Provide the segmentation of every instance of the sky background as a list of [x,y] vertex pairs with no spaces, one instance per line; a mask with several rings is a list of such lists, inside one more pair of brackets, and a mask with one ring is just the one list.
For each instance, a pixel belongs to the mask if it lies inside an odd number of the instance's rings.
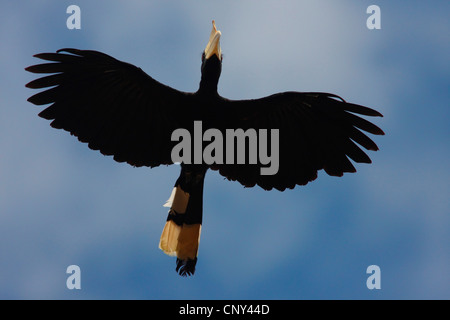
[[[51,1],[0,1],[0,43],[0,299],[450,299],[450,110],[450,40],[449,1],[315,1]],[[38,91],[25,88],[25,84],[37,77],[24,71],[25,67],[40,62],[31,55],[67,47],[98,50],[140,67],[155,79],[183,91],[196,91],[200,78],[201,54],[208,40],[212,18],[222,32],[223,69],[218,93],[232,99],[256,98],[282,91],[320,91],[338,94],[348,101],[369,106],[383,113],[384,117],[372,120],[386,132],[385,136],[372,137],[380,148],[380,152],[368,152],[374,164],[357,164],[357,174],[347,174],[342,178],[330,177],[321,171],[317,180],[306,186],[283,192],[266,192],[259,188],[244,189],[239,183],[226,181],[216,172],[208,172],[205,183],[203,228],[196,274],[190,278],[180,278],[175,271],[175,259],[165,255],[158,248],[159,238],[167,216],[167,208],[163,207],[179,174],[179,167],[133,168],[91,150],[64,131],[52,129],[47,121],[36,116],[42,109],[25,100]],[[368,30],[366,8],[373,3],[381,7],[381,30]],[[68,30],[66,9],[71,3],[81,7],[81,30]],[[81,267],[81,290],[68,290],[66,269],[70,264]],[[377,264],[381,269],[381,290],[368,290],[366,268]]]

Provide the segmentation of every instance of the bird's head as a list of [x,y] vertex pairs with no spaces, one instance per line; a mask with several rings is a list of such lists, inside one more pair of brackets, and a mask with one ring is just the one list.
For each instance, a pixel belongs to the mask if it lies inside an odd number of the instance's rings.
[[212,22],[213,27],[210,35],[209,40],[204,51],[202,55],[202,67],[201,65],[202,79],[200,85],[201,90],[209,91],[213,91],[217,92],[217,84],[220,76],[222,64],[222,55],[221,51],[220,42],[221,33],[216,27],[214,19]]

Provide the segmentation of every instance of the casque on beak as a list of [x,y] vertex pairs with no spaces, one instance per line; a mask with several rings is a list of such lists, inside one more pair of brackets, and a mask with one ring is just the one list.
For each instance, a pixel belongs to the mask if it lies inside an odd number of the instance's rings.
[[214,54],[219,58],[217,59],[221,60],[221,54],[220,41],[221,33],[216,27],[214,19],[212,22],[213,27],[210,36],[209,41],[205,49],[205,59],[209,59]]

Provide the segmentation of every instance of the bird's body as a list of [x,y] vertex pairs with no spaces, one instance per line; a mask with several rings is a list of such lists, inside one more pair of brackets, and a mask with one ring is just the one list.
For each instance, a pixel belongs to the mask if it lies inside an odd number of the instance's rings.
[[340,176],[345,172],[356,172],[349,158],[356,162],[371,163],[370,159],[355,143],[369,150],[378,150],[377,145],[360,130],[377,135],[384,134],[378,127],[356,115],[381,116],[379,112],[369,108],[347,102],[334,94],[313,92],[282,92],[261,99],[245,100],[230,100],[222,97],[216,92],[222,66],[222,56],[219,42],[221,34],[213,24],[210,39],[202,57],[202,76],[198,91],[194,93],[185,93],[161,84],[133,65],[115,59],[103,53],[88,50],[64,49],[54,53],[43,53],[35,56],[51,62],[29,67],[25,70],[35,73],[50,73],[51,75],[37,79],[26,85],[30,88],[50,88],[29,98],[30,102],[38,105],[51,104],[38,115],[52,121],[50,126],[66,130],[105,155],[112,155],[116,161],[126,162],[131,165],[152,167],[173,164],[172,151],[177,144],[172,138],[173,131],[183,129],[194,135],[196,121],[201,121],[203,130],[215,129],[222,133],[231,129],[279,130],[279,169],[272,175],[261,175],[261,169],[267,164],[260,161],[254,164],[211,163],[192,161],[181,164],[181,172],[167,205],[170,209],[167,221],[161,237],[160,248],[169,255],[177,256],[177,271],[182,275],[194,274],[201,228],[204,177],[208,169],[215,170],[230,180],[239,182],[246,187],[260,186],[264,190],[293,188],[297,185],[304,185],[317,178],[317,172],[323,168],[329,175]]

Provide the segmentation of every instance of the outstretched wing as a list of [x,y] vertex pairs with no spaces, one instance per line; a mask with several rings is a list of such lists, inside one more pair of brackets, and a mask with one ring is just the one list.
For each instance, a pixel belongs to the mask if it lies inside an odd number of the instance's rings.
[[378,151],[377,146],[363,131],[376,135],[384,135],[383,131],[379,127],[356,115],[373,116],[382,116],[379,112],[366,107],[345,102],[342,98],[332,94],[324,93],[313,93],[285,92],[259,99],[238,101],[224,100],[224,108],[235,114],[229,122],[229,126],[246,130],[250,128],[259,129],[279,129],[279,171],[273,175],[260,175],[261,163],[254,165],[231,165],[227,164],[210,166],[214,170],[219,170],[220,174],[233,181],[237,180],[245,186],[250,187],[257,185],[268,191],[273,188],[283,191],[287,188],[293,189],[296,185],[304,185],[317,178],[317,172],[323,168],[331,176],[342,176],[344,172],[357,172],[349,159],[359,163],[371,163],[370,159],[357,144],[368,150]]
[[69,131],[73,135],[77,136],[81,142],[87,142],[91,149],[98,150],[105,155],[113,155],[116,161],[128,163],[135,166],[155,166],[172,163],[170,155],[173,146],[170,139],[172,131],[182,126],[181,122],[186,119],[183,106],[187,105],[191,94],[181,92],[159,83],[140,69],[132,65],[115,59],[105,54],[95,51],[71,49],[63,49],[53,53],[42,53],[34,56],[51,62],[27,67],[27,71],[39,74],[52,74],[30,82],[25,86],[35,89],[47,88],[31,97],[27,100],[36,105],[52,104],[38,115],[52,121],[51,126]]

